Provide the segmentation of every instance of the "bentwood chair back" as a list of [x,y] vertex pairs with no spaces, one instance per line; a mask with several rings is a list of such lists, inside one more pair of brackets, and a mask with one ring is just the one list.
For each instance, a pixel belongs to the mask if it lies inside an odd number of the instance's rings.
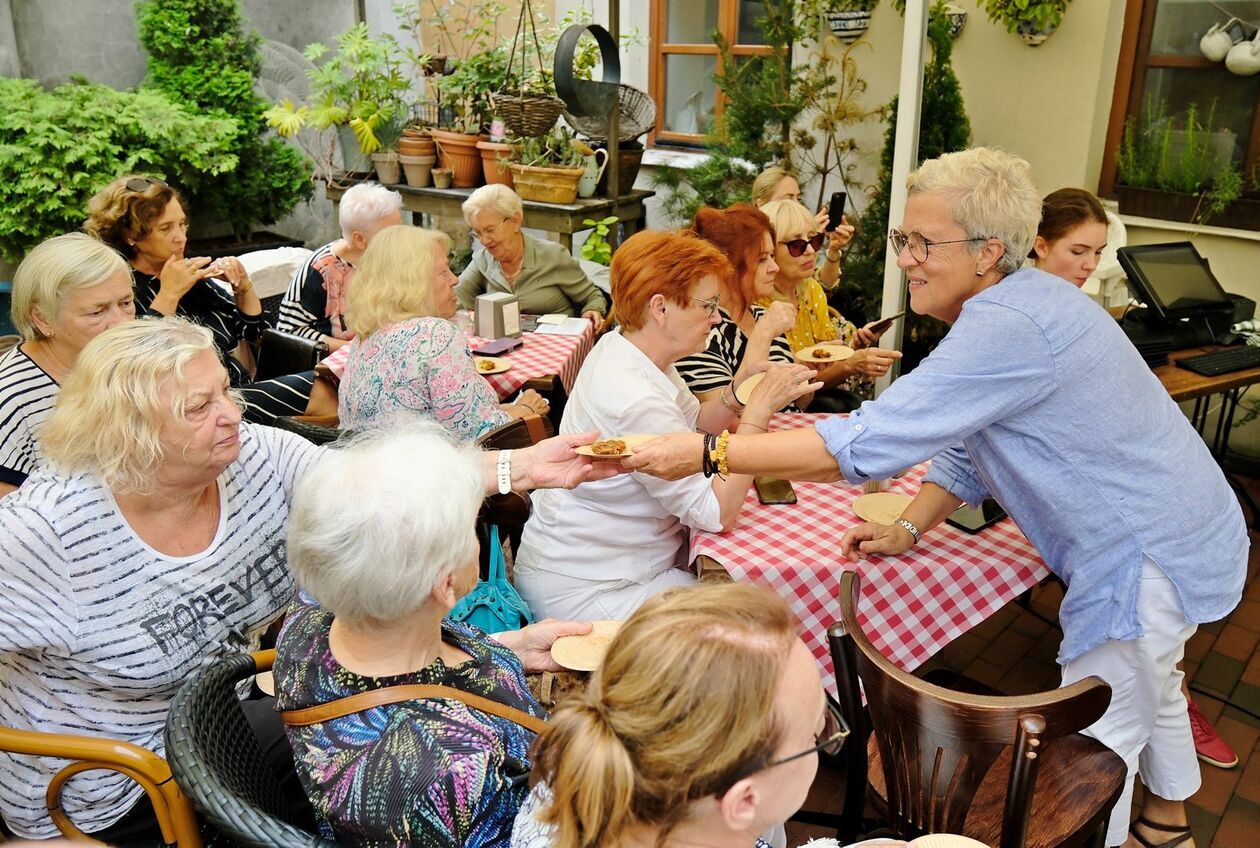
[[299,806],[282,793],[239,704],[236,684],[272,667],[275,651],[227,656],[194,675],[176,694],[168,714],[166,729],[167,756],[173,774],[195,806],[219,832],[241,845],[263,848],[329,848],[336,844],[313,833],[314,821],[309,806]]
[[[878,651],[863,632],[856,617],[861,578],[851,570],[843,575],[841,586],[842,621],[828,630],[843,710],[852,711],[858,676],[866,693],[872,730],[866,775],[877,806],[883,806],[892,831],[907,839],[926,833],[958,833],[1001,848],[1101,845],[1109,815],[1127,776],[1123,760],[1099,742],[1078,732],[1100,718],[1111,701],[1110,686],[1095,676],[1054,691],[1024,696],[972,695],[935,686],[901,670]],[[847,775],[850,782],[861,783],[860,772]]]
[[202,844],[197,817],[192,805],[173,779],[167,761],[151,751],[127,742],[104,738],[67,735],[0,727],[0,750],[27,755],[72,760],[58,771],[47,788],[45,798],[50,817],[62,835],[76,841],[93,841],[92,837],[83,833],[68,817],[61,806],[61,794],[67,780],[84,771],[107,770],[125,775],[142,787],[155,812],[164,843],[182,848],[201,848]]

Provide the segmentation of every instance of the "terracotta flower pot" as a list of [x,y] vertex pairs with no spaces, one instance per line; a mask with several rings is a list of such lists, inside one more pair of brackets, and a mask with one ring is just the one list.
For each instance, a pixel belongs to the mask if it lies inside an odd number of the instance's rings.
[[452,170],[448,168],[439,168],[432,171],[432,175],[435,187],[439,189],[446,189],[451,187],[453,176]]
[[399,154],[395,151],[372,153],[371,158],[380,182],[387,185],[400,183],[400,169]]
[[399,154],[413,156],[432,156],[436,155],[435,145],[431,137],[427,133],[423,135],[409,135],[405,133],[399,142]]
[[477,143],[483,139],[479,136],[434,129],[431,134],[437,146],[438,157],[442,168],[449,168],[454,172],[453,185],[459,188],[469,188],[479,185],[483,177],[480,153],[477,148]]
[[430,182],[431,170],[436,160],[436,156],[406,156],[400,154],[399,158],[408,185],[419,188],[428,186]]
[[504,142],[495,142],[483,140],[478,142],[476,146],[481,155],[484,178],[486,184],[502,184],[512,187],[514,183],[508,160],[512,152],[512,145]]
[[584,168],[562,168],[527,166],[514,163],[510,166],[514,177],[516,191],[522,199],[527,200],[560,204],[572,204],[576,198],[579,182],[584,172]]

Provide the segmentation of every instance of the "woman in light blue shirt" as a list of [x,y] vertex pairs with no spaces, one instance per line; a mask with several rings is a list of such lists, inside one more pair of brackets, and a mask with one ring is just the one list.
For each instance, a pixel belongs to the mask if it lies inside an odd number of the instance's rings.
[[[1068,587],[1059,613],[1064,635],[1059,656],[1066,683],[1097,673],[1113,687],[1112,707],[1090,732],[1118,753],[1147,788],[1133,834],[1136,841],[1173,845],[1190,838],[1182,801],[1199,788],[1198,770],[1176,664],[1197,625],[1226,616],[1240,600],[1248,553],[1247,530],[1238,503],[1205,445],[1112,319],[1071,283],[1035,269],[1019,270],[1036,234],[1041,204],[1025,161],[999,151],[978,148],[930,160],[911,175],[903,226],[889,235],[908,279],[910,308],[953,325],[939,346],[917,369],[847,417],[828,418],[809,430],[730,438],[726,454],[730,471],[804,479],[881,479],[924,459],[934,459],[922,489],[894,526],[864,524],[845,533],[841,553],[851,557],[901,554],[964,502],[975,504],[990,494],[1002,504]],[[699,470],[699,436],[678,434],[645,445],[627,465],[671,478]],[[1126,843],[1132,781],[1114,808],[1106,844]]]

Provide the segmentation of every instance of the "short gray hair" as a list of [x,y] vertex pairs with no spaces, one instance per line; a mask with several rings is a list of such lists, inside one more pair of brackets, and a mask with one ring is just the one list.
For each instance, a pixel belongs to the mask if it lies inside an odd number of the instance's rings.
[[121,272],[131,275],[131,269],[120,253],[100,240],[84,233],[68,233],[47,239],[32,249],[22,261],[14,273],[11,305],[13,323],[24,341],[32,341],[43,336],[32,318],[36,309],[45,320],[52,321],[58,317],[63,299],[68,292],[92,287]]
[[402,196],[397,192],[375,183],[359,183],[346,190],[338,204],[338,217],[343,237],[348,240],[354,231],[368,233],[376,229],[373,225],[396,212],[400,212],[403,206]]
[[509,218],[523,213],[523,205],[520,196],[505,184],[489,184],[476,189],[462,204],[461,208],[465,223],[472,227],[472,217],[483,212],[493,212]]
[[950,203],[952,218],[976,241],[967,246],[974,255],[981,249],[980,239],[995,238],[1003,243],[1006,251],[994,268],[1005,275],[1021,268],[1034,243],[1041,214],[1041,197],[1031,177],[1031,167],[1026,160],[994,148],[979,147],[944,155],[924,163],[907,178],[909,195],[933,193],[945,196]]
[[[384,430],[368,431],[329,451],[306,475],[296,491],[288,518],[288,562],[298,583],[332,614],[351,623],[395,621],[424,606],[437,580],[478,555],[473,526],[485,491],[480,452],[475,447],[456,445],[437,423],[411,420]],[[329,493],[336,493],[336,508],[328,508]]]

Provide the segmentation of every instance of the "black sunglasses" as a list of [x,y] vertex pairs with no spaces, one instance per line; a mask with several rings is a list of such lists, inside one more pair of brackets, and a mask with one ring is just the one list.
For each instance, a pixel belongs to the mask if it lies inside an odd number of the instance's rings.
[[825,234],[821,233],[817,233],[809,238],[799,238],[781,242],[787,249],[790,256],[795,257],[799,257],[803,255],[807,246],[813,248],[816,253],[820,250],[826,238]]
[[135,192],[143,192],[154,186],[164,189],[169,188],[167,184],[161,180],[153,177],[142,176],[128,179],[124,186],[130,191]]

